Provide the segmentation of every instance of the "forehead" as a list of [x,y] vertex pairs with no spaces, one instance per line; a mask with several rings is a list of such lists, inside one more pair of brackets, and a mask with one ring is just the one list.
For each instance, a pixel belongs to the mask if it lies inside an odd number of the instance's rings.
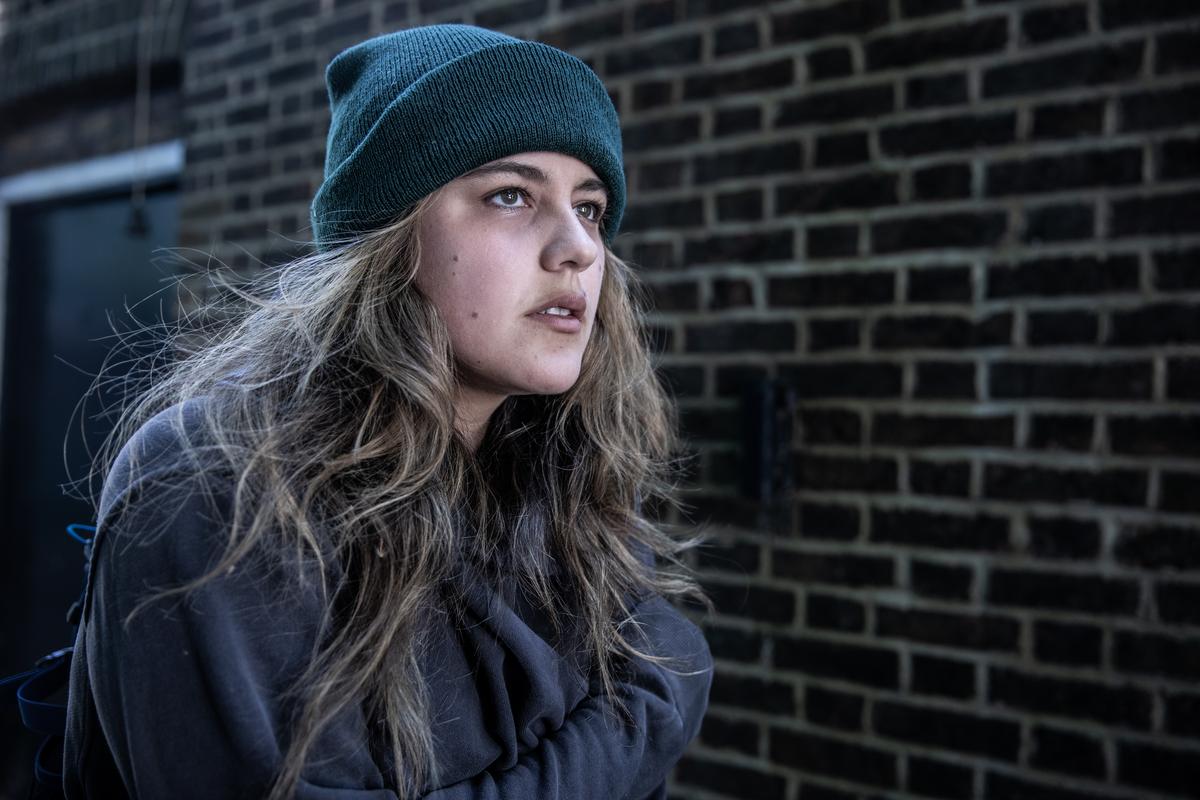
[[574,183],[576,189],[601,191],[607,193],[607,188],[588,164],[572,156],[550,152],[526,152],[498,158],[460,176],[460,180],[474,180],[497,174],[512,174],[536,183],[547,183],[557,181]]

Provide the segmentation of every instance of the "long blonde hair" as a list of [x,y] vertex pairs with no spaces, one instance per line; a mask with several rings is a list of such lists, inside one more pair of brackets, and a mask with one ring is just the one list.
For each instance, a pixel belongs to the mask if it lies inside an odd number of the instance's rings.
[[[193,332],[179,332],[165,344],[179,354],[126,404],[93,474],[105,476],[123,445],[153,414],[204,397],[202,433],[187,431],[198,450],[217,455],[225,481],[233,481],[233,511],[223,556],[206,574],[141,601],[133,614],[165,595],[186,592],[220,576],[257,548],[316,562],[326,608],[319,648],[295,687],[297,717],[270,798],[291,797],[315,738],[339,712],[361,701],[371,718],[382,720],[390,742],[400,798],[414,796],[438,774],[419,659],[423,618],[445,598],[438,591],[459,557],[483,565],[503,563],[545,610],[556,632],[576,630],[597,681],[611,699],[619,658],[654,657],[636,650],[622,632],[630,598],[654,593],[709,603],[679,557],[698,542],[652,520],[642,506],[660,511],[673,503],[678,451],[673,406],[655,378],[639,325],[636,282],[630,268],[608,248],[597,316],[576,385],[562,395],[509,397],[495,414],[477,454],[471,454],[454,428],[455,363],[446,329],[432,304],[416,290],[413,279],[420,261],[419,225],[433,194],[388,225],[335,248],[297,257],[238,299],[240,309],[196,345]],[[647,571],[637,557],[637,544],[657,556],[660,568]],[[546,557],[553,558],[561,574],[547,581]]]

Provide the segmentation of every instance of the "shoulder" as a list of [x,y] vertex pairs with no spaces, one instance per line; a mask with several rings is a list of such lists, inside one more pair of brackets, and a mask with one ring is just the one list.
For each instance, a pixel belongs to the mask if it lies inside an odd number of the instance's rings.
[[160,411],[140,426],[125,443],[114,460],[105,479],[97,515],[99,519],[104,519],[137,492],[150,486],[181,487],[186,483],[193,483],[203,474],[212,475],[219,467],[218,451],[207,428],[206,417],[213,412],[213,401],[205,396],[176,404]]

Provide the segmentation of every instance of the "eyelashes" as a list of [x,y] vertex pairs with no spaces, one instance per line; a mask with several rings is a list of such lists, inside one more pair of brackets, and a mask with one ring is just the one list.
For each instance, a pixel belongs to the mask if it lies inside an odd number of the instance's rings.
[[[506,195],[510,197],[515,196],[528,202],[531,194],[528,190],[518,186],[509,186],[491,193],[484,198],[488,205],[499,208],[512,209],[521,207],[504,203],[498,203],[490,202],[495,198]],[[586,201],[576,206],[591,206],[595,212],[590,216],[585,216],[584,219],[594,224],[600,225],[606,219],[607,205],[596,201]]]

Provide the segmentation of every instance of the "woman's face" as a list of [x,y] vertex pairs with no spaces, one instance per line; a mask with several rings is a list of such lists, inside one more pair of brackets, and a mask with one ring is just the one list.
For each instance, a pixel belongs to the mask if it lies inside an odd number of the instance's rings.
[[461,376],[461,389],[493,408],[511,394],[556,394],[568,390],[579,377],[581,360],[594,323],[604,267],[604,248],[598,223],[608,200],[604,186],[590,167],[571,156],[550,152],[527,152],[499,159],[445,184],[419,225],[421,257],[415,279],[418,289],[435,305],[448,328]]

